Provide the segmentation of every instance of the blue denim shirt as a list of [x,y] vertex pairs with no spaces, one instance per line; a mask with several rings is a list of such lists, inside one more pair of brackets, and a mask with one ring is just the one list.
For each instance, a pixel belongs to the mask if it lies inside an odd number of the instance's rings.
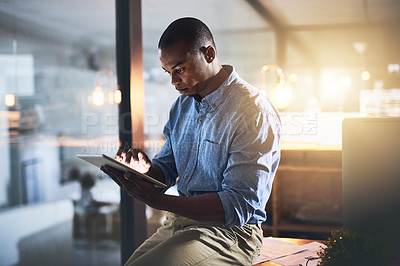
[[242,225],[248,223],[259,223],[266,220],[265,206],[270,195],[273,181],[280,159],[280,119],[277,111],[263,94],[240,78],[231,66],[223,66],[230,74],[224,83],[216,90],[198,102],[192,97],[182,94],[171,107],[169,119],[164,128],[165,143],[152,162],[163,170],[168,185],[173,185],[178,177],[177,190],[181,196],[193,196],[205,193],[218,192],[225,214],[225,226]]

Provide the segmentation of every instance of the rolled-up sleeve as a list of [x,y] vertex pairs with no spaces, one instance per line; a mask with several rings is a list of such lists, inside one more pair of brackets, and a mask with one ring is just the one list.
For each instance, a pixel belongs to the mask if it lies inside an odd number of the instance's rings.
[[274,175],[280,159],[279,146],[278,125],[275,117],[265,112],[253,113],[249,115],[243,115],[242,119],[237,128],[237,132],[230,147],[227,167],[223,173],[222,190],[218,192],[225,214],[225,226],[242,225],[251,222],[256,216],[257,220],[265,220],[266,216],[265,210],[265,206],[271,192]]

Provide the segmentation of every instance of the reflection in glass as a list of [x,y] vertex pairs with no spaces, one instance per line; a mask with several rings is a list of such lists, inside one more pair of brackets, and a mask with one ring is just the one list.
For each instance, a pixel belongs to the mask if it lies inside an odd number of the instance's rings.
[[[114,95],[117,90],[115,71],[115,27],[114,1],[104,1],[93,6],[90,2],[37,1],[31,3],[24,1],[0,1],[0,168],[0,237],[3,241],[0,257],[1,265],[44,265],[77,265],[79,260],[85,265],[94,265],[105,256],[109,258],[109,264],[119,265],[119,188],[97,169],[81,162],[75,155],[79,153],[115,153],[118,146],[118,98],[108,102],[108,95]],[[76,203],[85,195],[90,195],[97,208],[90,209],[80,208]],[[81,183],[90,176],[94,182],[92,187],[82,190]],[[85,227],[88,234],[72,235],[80,226]],[[103,254],[93,256],[99,245],[103,245]],[[77,225],[76,220],[78,216],[83,223]],[[98,29],[105,29],[102,34]]]

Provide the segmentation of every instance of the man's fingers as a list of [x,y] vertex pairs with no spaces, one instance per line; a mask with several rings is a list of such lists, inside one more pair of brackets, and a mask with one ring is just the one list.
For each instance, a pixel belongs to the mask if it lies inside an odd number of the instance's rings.
[[140,151],[139,149],[133,148],[129,150],[131,152],[132,156],[134,159],[134,160],[138,161],[139,159],[138,154]]
[[113,173],[109,171],[106,167],[102,166],[101,165],[100,170],[101,170],[117,183],[120,187],[121,185],[121,184],[119,180],[117,180],[119,179],[115,177]]
[[125,172],[121,171],[110,166],[105,165],[100,167],[101,170],[112,178],[121,188],[123,190],[128,194],[133,197],[146,203],[150,202],[147,195],[146,191],[150,191],[155,190],[154,185],[147,181],[137,177],[133,174],[127,171]]
[[126,179],[131,180],[133,176],[133,174],[132,174],[128,171],[124,173],[125,180]]
[[113,168],[106,165],[105,166],[101,166],[100,170],[101,169],[104,172],[111,178],[120,186],[122,187],[124,182],[126,182],[127,181],[123,178],[120,177],[123,176],[124,173],[121,171]]
[[134,183],[134,175],[128,171],[124,172],[109,166],[105,165],[106,166],[102,166],[100,169],[108,175],[121,186],[121,185],[129,183]]
[[[139,162],[144,160],[147,164],[151,164],[151,162],[146,154],[143,150],[135,148],[130,148],[125,154],[125,162],[129,164],[131,163],[132,159],[136,162],[136,161]],[[120,156],[124,154],[123,151],[122,152],[120,148],[117,153],[116,157]]]
[[151,163],[151,162],[148,157],[147,154],[143,153],[145,152],[139,152],[142,154],[143,158],[144,159],[146,163]]
[[132,154],[130,151],[130,149],[126,154],[125,162],[128,163],[130,163],[131,162]]
[[124,152],[124,150],[120,148],[119,148],[116,154],[116,156],[122,156],[122,155]]
[[147,155],[143,150],[135,148],[133,148],[128,151],[132,156],[133,159],[138,161],[143,160],[147,163],[150,163],[150,161]]

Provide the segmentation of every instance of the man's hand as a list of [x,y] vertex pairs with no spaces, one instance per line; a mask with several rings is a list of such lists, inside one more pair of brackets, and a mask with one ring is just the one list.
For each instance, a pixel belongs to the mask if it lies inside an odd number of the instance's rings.
[[[130,195],[143,202],[153,208],[173,212],[191,219],[201,221],[225,224],[225,216],[221,201],[216,192],[199,195],[191,197],[174,196],[161,193],[161,189],[155,187],[148,181],[140,179],[129,172],[124,172],[109,166],[102,166],[100,169],[108,175],[125,191]],[[115,156],[116,160],[125,163],[140,172],[145,173],[165,183],[165,178],[160,166],[152,165],[146,154],[142,151],[138,149],[131,149],[126,153],[120,149]]]
[[143,202],[150,206],[150,207],[157,208],[157,204],[163,195],[160,188],[156,188],[153,184],[148,181],[140,179],[139,177],[135,176],[129,172],[124,172],[114,168],[110,166],[105,165],[100,168],[103,172],[110,176],[120,187],[130,195]]
[[128,172],[121,171],[109,166],[102,166],[100,169],[108,175],[125,191],[130,195],[143,202],[153,208],[172,212],[195,220],[207,222],[213,222],[223,224],[225,223],[225,217],[221,202],[217,193],[208,193],[192,197],[187,197],[167,195],[161,193],[161,189],[154,187],[152,183],[141,179]]
[[121,149],[118,150],[115,159],[125,164],[126,164],[135,170],[141,173],[147,173],[149,170],[151,166],[151,162],[145,152],[140,149],[132,148],[126,152]]

